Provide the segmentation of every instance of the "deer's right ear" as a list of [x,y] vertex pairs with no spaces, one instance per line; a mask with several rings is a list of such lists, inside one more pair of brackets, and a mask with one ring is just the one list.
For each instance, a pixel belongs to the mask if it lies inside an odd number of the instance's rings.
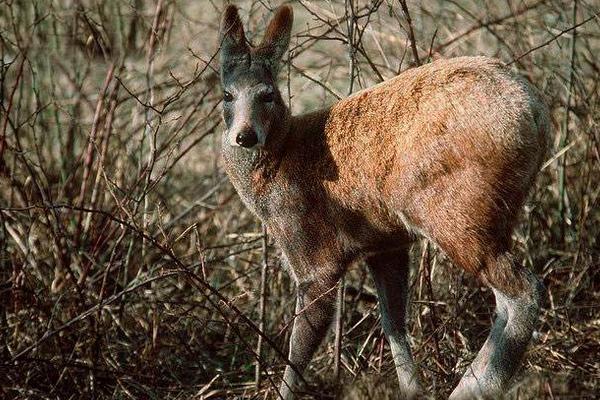
[[291,6],[287,5],[283,5],[277,9],[273,18],[267,28],[264,37],[262,41],[256,50],[256,55],[263,60],[266,64],[270,66],[276,76],[279,68],[279,64],[289,45],[293,21],[293,10]]
[[242,21],[239,16],[237,8],[233,5],[228,5],[223,14],[220,30],[221,72],[224,73],[234,65],[245,62],[249,62],[249,48],[246,42]]

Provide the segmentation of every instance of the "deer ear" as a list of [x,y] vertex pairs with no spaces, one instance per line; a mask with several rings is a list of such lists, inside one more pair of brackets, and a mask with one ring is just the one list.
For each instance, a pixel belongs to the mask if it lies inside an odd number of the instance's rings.
[[221,72],[223,73],[236,64],[244,62],[249,62],[249,48],[246,42],[243,25],[238,13],[237,7],[233,5],[228,5],[223,14],[220,28]]
[[275,76],[279,68],[279,64],[283,56],[289,45],[293,20],[293,10],[291,6],[285,5],[279,7],[276,11],[274,16],[267,28],[266,32],[262,41],[254,53],[270,66]]

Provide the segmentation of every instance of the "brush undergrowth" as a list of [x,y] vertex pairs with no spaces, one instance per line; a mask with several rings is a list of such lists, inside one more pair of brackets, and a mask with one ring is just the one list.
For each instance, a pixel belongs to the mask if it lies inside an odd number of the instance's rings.
[[[0,5],[1,96],[0,131],[0,398],[272,398],[285,363],[279,354],[287,343],[294,302],[294,286],[279,264],[277,250],[263,236],[259,222],[243,207],[225,176],[218,159],[221,128],[217,48],[219,1],[56,1],[4,2]],[[282,86],[294,112],[313,109],[433,58],[481,54],[499,57],[535,83],[546,94],[552,113],[556,141],[514,234],[515,253],[544,280],[548,302],[511,398],[593,398],[600,389],[600,245],[600,148],[599,109],[600,2],[559,0],[487,2],[468,0],[408,2],[412,28],[397,1],[302,1],[294,2],[296,21],[291,51],[282,75]],[[427,394],[432,398],[446,398],[486,336],[493,317],[493,295],[472,278],[450,265],[443,255],[425,242],[413,245],[411,331],[415,357],[423,371]],[[329,336],[308,370],[307,398],[396,399],[396,375],[380,325],[373,282],[360,264],[346,278],[340,381],[333,376],[333,339]],[[238,1],[251,41],[257,39],[276,1]],[[256,346],[260,316],[260,275],[266,257],[267,265],[261,384],[255,385]]]

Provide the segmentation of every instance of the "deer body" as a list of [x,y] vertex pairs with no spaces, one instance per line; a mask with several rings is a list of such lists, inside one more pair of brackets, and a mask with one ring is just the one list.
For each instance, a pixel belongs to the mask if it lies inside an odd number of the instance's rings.
[[222,31],[222,79],[226,95],[224,113],[227,128],[223,138],[223,157],[228,175],[246,205],[266,224],[283,254],[298,287],[297,313],[292,333],[289,357],[296,369],[287,366],[280,392],[284,398],[291,398],[299,383],[298,373],[304,370],[326,331],[334,312],[335,286],[351,262],[364,258],[377,285],[383,327],[390,342],[402,393],[410,399],[419,393],[418,376],[405,335],[408,270],[407,246],[418,231],[438,245],[456,265],[476,275],[495,291],[498,314],[487,341],[451,397],[457,399],[496,396],[506,389],[525,349],[537,318],[542,289],[534,275],[515,264],[510,253],[510,236],[516,217],[540,167],[549,136],[548,112],[536,92],[524,81],[512,75],[499,61],[482,57],[466,57],[437,61],[405,72],[388,81],[355,94],[326,109],[291,117],[274,84],[278,63],[289,40],[291,8],[281,7],[267,30],[264,42],[253,50],[246,45],[236,8],[229,6],[224,15]]

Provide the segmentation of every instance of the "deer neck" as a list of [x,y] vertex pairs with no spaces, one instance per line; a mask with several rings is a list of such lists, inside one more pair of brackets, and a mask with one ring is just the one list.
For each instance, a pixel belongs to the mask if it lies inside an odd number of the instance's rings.
[[[325,127],[329,113],[329,108],[296,116],[287,115],[282,122],[281,126],[264,148],[257,150],[249,150],[239,147],[231,146],[224,140],[222,144],[222,153],[226,171],[232,183],[246,205],[260,216],[266,216],[269,193],[281,180],[306,173],[307,163],[311,164],[320,158],[325,140]],[[283,168],[292,169],[281,174],[282,164],[288,165]],[[292,161],[284,163],[287,158]]]
[[264,197],[276,176],[286,151],[286,143],[289,137],[291,116],[288,114],[279,124],[263,148],[251,150],[236,146],[230,146],[223,135],[222,148],[222,155],[226,171],[233,185],[246,205],[260,215],[262,214],[257,199]]

